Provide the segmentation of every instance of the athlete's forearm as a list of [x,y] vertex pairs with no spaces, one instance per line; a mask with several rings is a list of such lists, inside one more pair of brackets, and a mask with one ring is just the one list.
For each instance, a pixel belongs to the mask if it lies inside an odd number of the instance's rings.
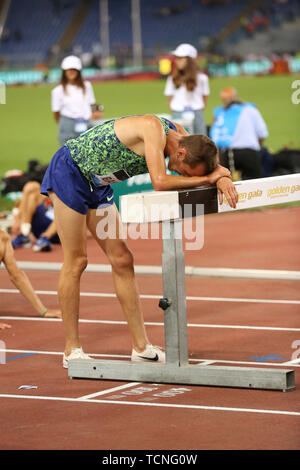
[[158,191],[163,191],[177,189],[181,189],[195,187],[203,185],[210,185],[209,181],[208,176],[197,176],[189,177],[164,174],[166,175],[161,175],[155,178],[152,182],[154,189]]
[[18,288],[21,293],[30,303],[35,310],[39,313],[43,311],[45,307],[35,292],[27,276],[24,272],[19,270],[19,271],[10,276],[12,283]]

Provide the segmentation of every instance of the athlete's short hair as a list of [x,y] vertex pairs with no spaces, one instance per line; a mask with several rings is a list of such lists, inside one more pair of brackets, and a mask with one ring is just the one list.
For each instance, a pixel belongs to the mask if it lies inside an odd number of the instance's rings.
[[182,137],[179,142],[179,146],[184,147],[187,151],[187,156],[183,161],[187,164],[192,168],[195,168],[198,164],[202,163],[206,163],[206,174],[211,173],[216,167],[219,162],[219,154],[218,149],[214,142],[207,136],[203,134],[196,134]]

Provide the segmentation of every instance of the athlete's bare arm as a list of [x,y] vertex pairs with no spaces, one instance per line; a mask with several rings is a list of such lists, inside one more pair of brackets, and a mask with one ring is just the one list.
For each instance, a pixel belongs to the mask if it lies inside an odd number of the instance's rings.
[[[189,135],[180,125],[177,133],[171,129],[169,135],[168,141],[160,120],[155,115],[145,115],[126,118],[116,121],[115,126],[115,132],[120,141],[136,153],[145,156],[153,188],[158,191],[188,188],[204,185],[210,185],[216,183],[220,177],[227,177],[230,182],[230,172],[219,164],[214,171],[207,176],[204,169],[203,176],[194,176],[170,175],[166,173],[165,150],[170,156],[169,152],[178,153],[179,157],[186,150],[181,147],[177,147],[182,135]],[[226,193],[230,187],[226,184]],[[235,207],[235,201],[232,206]],[[228,199],[230,204],[231,198]],[[219,191],[222,192],[222,187]]]
[[[227,175],[228,171],[222,167],[218,167],[217,171],[213,174],[200,176],[184,176],[170,175],[166,173],[165,156],[165,152],[167,144],[167,138],[159,119],[152,115],[144,116],[144,122],[142,128],[142,136],[144,143],[144,154],[146,159],[149,172],[154,189],[159,191],[194,187],[206,184],[213,184],[219,177]],[[172,145],[176,150],[179,141],[182,135],[187,135],[183,128],[177,132],[170,130],[172,137],[168,142],[169,150],[172,150]],[[177,153],[184,152],[183,148],[179,148]]]
[[[39,313],[43,312],[45,309],[45,305],[41,301],[35,292],[33,287],[30,281],[25,272],[19,269],[14,255],[14,251],[10,241],[9,235],[2,231],[0,231],[0,261],[3,261],[8,273],[10,278],[13,283],[30,303],[35,310]],[[61,318],[61,312],[58,310],[51,310],[49,309],[44,316],[47,317],[56,317]]]

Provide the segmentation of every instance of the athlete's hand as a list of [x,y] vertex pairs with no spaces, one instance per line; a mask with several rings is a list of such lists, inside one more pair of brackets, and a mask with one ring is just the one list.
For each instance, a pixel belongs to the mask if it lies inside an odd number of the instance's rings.
[[62,318],[62,315],[60,310],[53,310],[49,309],[44,316],[44,317],[51,318]]
[[208,180],[209,184],[215,184],[220,178],[225,177],[231,178],[231,174],[230,171],[226,168],[220,165],[217,165],[214,171],[207,175]]
[[238,201],[238,193],[235,187],[230,178],[226,177],[223,177],[218,180],[216,184],[217,186],[220,205],[221,204],[223,203],[223,195],[225,196],[230,206],[230,207],[235,208]]

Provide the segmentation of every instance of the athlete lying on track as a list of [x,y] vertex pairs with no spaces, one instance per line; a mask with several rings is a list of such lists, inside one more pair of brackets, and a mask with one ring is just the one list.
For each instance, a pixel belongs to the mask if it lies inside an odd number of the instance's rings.
[[[149,114],[138,116],[132,116],[111,120],[93,128],[75,139],[70,140],[56,152],[48,168],[41,186],[41,193],[51,197],[54,208],[56,226],[64,254],[64,261],[59,280],[58,292],[66,340],[63,362],[64,367],[68,367],[68,361],[77,358],[85,359],[89,358],[83,351],[79,340],[78,329],[80,286],[81,275],[87,265],[86,226],[111,262],[115,290],[128,324],[133,346],[131,360],[136,361],[156,360],[165,362],[165,353],[158,347],[152,346],[146,333],[134,271],[133,257],[124,239],[121,238],[121,225],[117,209],[113,202],[113,190],[110,184],[121,181],[136,175],[149,172],[154,189],[160,191],[216,184],[221,202],[225,196],[231,207],[235,207],[238,196],[229,171],[218,164],[218,151],[214,143],[204,135],[189,136],[183,127],[166,119]],[[97,235],[97,225],[104,216],[96,213],[98,207],[106,207],[109,215],[117,221],[117,233],[115,237],[103,239]],[[168,155],[169,159],[168,169],[179,174],[175,175],[167,174],[165,160]]]

